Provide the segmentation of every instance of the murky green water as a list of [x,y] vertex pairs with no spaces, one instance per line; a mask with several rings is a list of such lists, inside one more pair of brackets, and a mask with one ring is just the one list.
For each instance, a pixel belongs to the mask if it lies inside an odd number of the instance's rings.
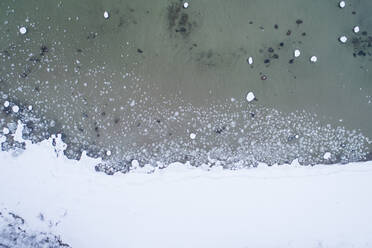
[[[1,0],[0,5],[0,52],[1,56],[0,87],[4,101],[11,101],[10,107],[3,107],[0,124],[5,127],[15,118],[22,118],[26,123],[31,114],[40,127],[30,122],[25,130],[35,134],[41,133],[45,136],[55,132],[62,132],[69,146],[66,155],[77,158],[83,149],[94,155],[101,155],[112,161],[121,161],[118,167],[124,167],[133,159],[138,159],[143,164],[179,160],[197,163],[223,161],[231,168],[254,164],[258,161],[272,164],[288,162],[298,157],[305,164],[368,159],[372,146],[367,139],[372,137],[372,18],[372,2],[365,0],[347,1],[344,9],[338,8],[338,1],[272,0],[190,1],[187,9],[183,8],[183,2],[177,0],[69,1],[31,0],[15,1]],[[254,92],[257,101],[247,102],[245,98],[249,91]],[[21,107],[21,112],[13,113],[11,109],[14,103]],[[331,152],[332,158],[327,160],[323,158],[324,152]],[[344,45],[338,40],[343,34],[348,40]],[[294,49],[302,51],[300,57],[294,58]],[[23,35],[19,32],[20,27],[27,27],[27,33]],[[312,64],[309,59],[317,55],[318,61]],[[352,32],[355,25],[360,27],[360,33]],[[248,57],[253,57],[253,66],[247,63]],[[109,18],[104,19],[103,12],[108,10]],[[190,139],[190,134],[196,134],[195,139]]]

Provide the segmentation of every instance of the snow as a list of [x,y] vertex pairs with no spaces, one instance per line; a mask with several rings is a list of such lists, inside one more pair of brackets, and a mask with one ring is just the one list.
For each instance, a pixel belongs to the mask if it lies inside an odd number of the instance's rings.
[[19,30],[20,34],[24,35],[25,33],[26,35],[27,31],[26,27],[23,27],[19,28]]
[[297,57],[299,57],[301,53],[300,50],[296,49],[294,52],[294,56]]
[[[37,144],[26,143],[27,148],[22,154],[17,156],[12,152],[0,152],[0,180],[3,185],[0,189],[0,209],[6,209],[23,217],[31,229],[59,235],[62,241],[74,247],[133,247],[268,247],[370,247],[372,243],[372,197],[372,162],[332,165],[300,166],[297,159],[291,165],[273,166],[269,167],[262,164],[256,168],[233,171],[225,170],[218,166],[213,167],[195,168],[187,164],[175,163],[170,165],[165,169],[156,169],[151,175],[137,170],[127,174],[117,174],[110,176],[95,172],[94,166],[102,160],[88,158],[84,152],[81,161],[68,160],[64,157],[60,148],[66,147],[61,140],[61,135],[56,135],[56,146],[52,146],[52,138]],[[19,122],[17,133],[22,129]]]
[[255,98],[255,96],[253,92],[249,92],[246,97],[246,100],[249,102],[253,101]]
[[339,39],[340,42],[342,43],[346,43],[347,41],[347,37],[345,36],[341,36]]
[[346,5],[345,1],[340,1],[339,3],[339,7],[342,8],[344,8]]
[[360,30],[359,26],[355,26],[353,29],[354,33],[358,33]]

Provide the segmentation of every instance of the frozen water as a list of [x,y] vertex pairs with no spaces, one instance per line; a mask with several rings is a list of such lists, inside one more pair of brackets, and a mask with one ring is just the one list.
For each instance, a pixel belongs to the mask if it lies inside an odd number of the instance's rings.
[[196,138],[196,134],[195,133],[191,133],[190,135],[190,139],[195,139]]
[[103,16],[104,16],[105,19],[108,19],[109,17],[109,13],[106,11],[105,11]]
[[20,34],[22,34],[22,35],[27,33],[27,31],[26,27],[21,27],[19,30]]
[[299,57],[301,53],[299,49],[296,49],[294,52],[294,56],[297,57]]
[[246,97],[246,100],[249,102],[253,101],[255,98],[255,96],[253,92],[249,92]]
[[314,63],[318,61],[316,60],[318,60],[316,56],[311,56],[310,59],[311,62]]
[[347,41],[347,37],[345,36],[341,36],[339,39],[341,43],[346,43]]

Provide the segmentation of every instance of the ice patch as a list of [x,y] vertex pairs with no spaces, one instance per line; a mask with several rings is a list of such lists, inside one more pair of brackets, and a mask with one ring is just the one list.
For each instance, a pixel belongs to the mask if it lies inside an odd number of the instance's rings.
[[325,160],[329,160],[331,157],[331,153],[330,152],[326,152],[323,157]]
[[191,133],[190,135],[190,139],[195,139],[196,138],[196,134],[195,133]]
[[316,56],[312,56],[310,59],[310,60],[312,63],[316,63],[317,61],[318,60]]
[[18,113],[19,109],[20,108],[16,105],[15,104],[12,108],[12,110],[14,113]]
[[346,43],[347,41],[347,37],[345,36],[341,36],[339,39],[340,42],[342,43]]
[[246,97],[246,100],[249,102],[253,101],[255,98],[255,96],[253,92],[249,92]]
[[248,59],[248,64],[252,65],[253,63],[253,59],[254,58],[250,57]]
[[103,15],[105,19],[108,19],[109,18],[109,14],[108,11],[105,11]]
[[26,27],[21,27],[19,30],[20,34],[24,35],[25,33],[26,35],[27,31]]
[[297,57],[299,57],[301,53],[300,50],[296,49],[294,52],[294,56]]

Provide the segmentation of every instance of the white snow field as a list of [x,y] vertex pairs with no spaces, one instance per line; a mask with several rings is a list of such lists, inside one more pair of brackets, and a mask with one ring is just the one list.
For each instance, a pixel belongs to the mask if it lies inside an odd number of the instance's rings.
[[345,165],[320,165],[312,167],[302,167],[295,161],[290,165],[269,167],[262,164],[256,168],[232,171],[215,168],[208,171],[204,169],[176,163],[163,170],[157,170],[152,174],[147,174],[145,170],[111,176],[95,172],[93,167],[98,161],[84,156],[80,162],[68,160],[61,155],[61,149],[52,146],[52,139],[37,144],[27,143],[27,149],[20,154],[12,152],[0,152],[0,210],[10,211],[24,218],[30,228],[40,231],[51,232],[57,235],[66,243],[73,247],[108,247],[112,248],[167,247],[214,247],[303,247],[372,247],[372,162],[356,163]]

